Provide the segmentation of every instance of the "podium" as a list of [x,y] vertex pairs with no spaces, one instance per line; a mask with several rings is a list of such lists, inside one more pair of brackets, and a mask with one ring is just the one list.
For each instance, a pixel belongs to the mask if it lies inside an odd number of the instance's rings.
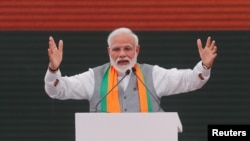
[[75,140],[78,141],[178,141],[178,133],[182,132],[182,125],[179,119],[178,113],[174,112],[164,112],[160,113],[155,113],[75,113]]

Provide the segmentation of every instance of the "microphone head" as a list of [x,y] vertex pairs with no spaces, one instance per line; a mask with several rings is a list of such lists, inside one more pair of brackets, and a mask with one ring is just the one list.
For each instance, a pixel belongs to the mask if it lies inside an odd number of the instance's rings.
[[135,74],[136,70],[135,67],[132,67],[132,70]]
[[129,75],[130,71],[129,69],[124,73],[127,75]]

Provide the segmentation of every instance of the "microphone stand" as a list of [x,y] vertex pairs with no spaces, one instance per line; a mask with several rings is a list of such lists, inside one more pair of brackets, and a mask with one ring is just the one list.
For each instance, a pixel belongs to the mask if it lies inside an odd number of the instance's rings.
[[128,69],[125,73],[125,75],[115,84],[117,85],[115,85],[102,97],[98,102],[95,107],[96,113],[98,111],[97,108],[99,105],[103,100],[105,98],[109,95],[116,86],[120,84],[123,79],[128,75],[130,74],[130,70]]
[[158,109],[159,112],[161,108],[159,100],[157,96],[153,95],[153,94],[146,85],[136,73],[136,70],[134,66],[132,69],[132,71],[139,80],[143,85],[149,92],[152,97],[156,102],[159,107],[159,111]]

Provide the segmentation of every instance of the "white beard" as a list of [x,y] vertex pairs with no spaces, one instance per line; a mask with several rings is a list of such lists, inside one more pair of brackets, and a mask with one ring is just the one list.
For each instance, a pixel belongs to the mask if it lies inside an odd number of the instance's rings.
[[[127,70],[131,70],[132,66],[133,68],[137,61],[137,52],[134,57],[131,59],[128,58],[128,57],[121,59],[120,58],[116,60],[116,61],[111,58],[111,56],[109,56],[110,58],[110,62],[113,67],[119,72],[117,73],[121,73],[124,74]],[[119,61],[121,60],[128,60],[129,62],[129,64],[125,65],[118,65],[118,61]]]

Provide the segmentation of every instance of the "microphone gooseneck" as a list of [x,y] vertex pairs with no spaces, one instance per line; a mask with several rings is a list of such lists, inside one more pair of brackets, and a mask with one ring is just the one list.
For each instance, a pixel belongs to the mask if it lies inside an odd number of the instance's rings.
[[159,111],[160,111],[161,108],[159,100],[157,96],[153,94],[150,90],[146,85],[136,73],[136,68],[134,67],[133,66],[132,71],[138,79],[143,85],[145,87],[152,97],[156,102],[159,108],[158,112]]
[[130,69],[126,70],[125,74],[113,87],[100,99],[97,103],[95,107],[96,112],[97,112],[97,108],[99,105],[103,100],[105,98],[109,95],[116,86],[120,84],[123,79],[128,75],[130,74],[130,70],[128,70]]

